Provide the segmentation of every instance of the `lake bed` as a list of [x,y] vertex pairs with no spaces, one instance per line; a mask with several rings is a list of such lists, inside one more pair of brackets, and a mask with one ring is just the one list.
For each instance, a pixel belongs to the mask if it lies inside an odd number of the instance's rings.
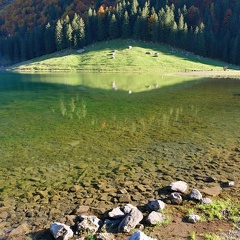
[[[24,220],[37,229],[44,228],[52,221],[71,212],[78,204],[100,209],[121,204],[121,194],[126,191],[128,200],[137,205],[145,204],[148,198],[160,198],[159,189],[169,185],[172,181],[181,180],[188,182],[190,187],[201,189],[229,181],[235,181],[237,185],[232,189],[224,189],[234,196],[239,196],[240,192],[239,183],[240,177],[240,81],[236,79],[205,79],[186,77],[130,74],[77,73],[33,74],[0,73],[0,82],[0,205],[9,207],[9,213],[1,217],[0,221],[6,223],[5,227],[14,227]],[[214,183],[205,180],[210,176],[216,179]],[[118,88],[112,88],[113,81]]]

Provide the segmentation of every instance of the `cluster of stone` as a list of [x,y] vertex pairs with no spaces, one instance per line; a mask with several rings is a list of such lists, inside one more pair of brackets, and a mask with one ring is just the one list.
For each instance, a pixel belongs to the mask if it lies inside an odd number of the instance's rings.
[[[131,200],[126,191],[122,190],[118,200],[121,205],[105,212],[99,209],[95,209],[86,205],[81,205],[77,207],[68,215],[66,215],[57,221],[50,224],[50,231],[54,239],[60,239],[67,240],[74,237],[74,239],[82,240],[90,235],[94,235],[95,239],[114,239],[114,234],[134,232],[130,239],[143,240],[151,240],[152,238],[145,235],[142,231],[146,225],[151,226],[158,225],[164,222],[168,218],[161,212],[167,205],[174,204],[181,205],[185,200],[203,204],[211,204],[212,200],[210,198],[206,198],[201,194],[215,196],[221,193],[222,189],[220,186],[215,186],[208,188],[201,189],[201,193],[198,189],[188,189],[188,184],[183,181],[178,181],[176,182],[172,182],[169,186],[164,188],[167,190],[159,199],[151,199],[143,206],[137,207],[130,204]],[[31,231],[27,223],[23,223],[18,227],[10,232],[11,236],[25,234]],[[187,217],[187,221],[191,223],[195,223],[201,219],[197,214],[191,214]],[[9,209],[2,207],[0,213],[2,214]]]
[[[126,204],[125,206],[113,208],[112,210],[107,212],[107,218],[103,221],[96,216],[82,214],[76,218],[75,223],[72,227],[62,224],[58,222],[51,223],[50,227],[50,231],[55,239],[58,239],[60,236],[63,240],[67,240],[73,237],[73,235],[77,235],[82,237],[78,239],[85,239],[83,237],[93,233],[96,239],[114,239],[113,233],[128,233],[133,230],[137,227],[141,228],[145,227],[139,223],[144,219],[145,223],[149,225],[155,225],[160,223],[165,220],[165,215],[157,211],[164,209],[165,203],[160,200],[149,200],[147,206],[151,212],[144,218],[143,214],[137,207],[130,204]],[[139,230],[132,235],[129,239],[134,240],[134,239],[149,240],[153,240],[153,238],[149,237]]]
[[[50,224],[50,230],[54,238],[57,239],[60,237],[64,240],[68,240],[74,235],[78,235],[81,240],[86,236],[90,234],[94,235],[95,239],[114,239],[113,233],[128,233],[138,228],[139,230],[133,233],[129,240],[152,240],[153,238],[147,236],[141,231],[144,227],[144,225],[149,225],[153,226],[161,223],[166,220],[166,216],[161,211],[166,207],[166,203],[160,199],[149,200],[147,204],[146,203],[147,214],[145,214],[136,207],[129,203],[126,204],[122,207],[117,207],[110,210],[105,213],[105,219],[101,220],[96,216],[85,214],[81,214],[73,221],[74,225],[71,227],[57,222]],[[208,198],[203,198],[199,190],[195,189],[192,189],[189,194],[186,194],[188,187],[187,183],[183,181],[178,181],[170,184],[168,188],[171,192],[166,202],[173,204],[182,204],[183,198],[187,198],[187,199],[205,204],[211,204],[212,200]],[[200,220],[200,216],[193,214],[188,215],[188,222],[195,223]]]

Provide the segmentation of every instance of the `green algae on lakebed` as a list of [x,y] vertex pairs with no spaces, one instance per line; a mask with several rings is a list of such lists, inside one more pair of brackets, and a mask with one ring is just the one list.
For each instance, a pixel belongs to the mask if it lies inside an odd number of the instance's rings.
[[[10,205],[11,209],[19,209],[17,214],[21,215],[21,210],[31,209],[36,213],[41,209],[49,221],[54,218],[54,213],[49,215],[50,209],[62,209],[63,213],[74,209],[76,202],[97,207],[117,203],[117,192],[122,188],[127,189],[133,202],[142,203],[153,197],[158,189],[167,185],[172,181],[179,179],[189,182],[191,187],[203,188],[212,185],[201,180],[205,176],[214,176],[220,181],[233,180],[239,182],[240,140],[240,96],[240,80],[222,79],[189,80],[180,84],[174,79],[175,83],[161,87],[162,77],[149,76],[145,82],[139,81],[139,75],[131,76],[129,86],[124,81],[124,75],[96,74],[97,82],[91,87],[86,77],[80,84],[77,80],[75,74],[60,74],[44,75],[43,79],[51,77],[51,81],[42,81],[39,75],[4,74],[5,82],[1,80],[0,113],[0,153],[0,182],[1,202]],[[54,84],[61,77],[76,81],[72,86],[69,82]],[[114,80],[118,86],[118,90],[111,89],[111,83]],[[239,195],[239,189],[237,185],[230,194]],[[156,81],[160,87],[153,88]],[[64,207],[58,202],[64,202]],[[96,85],[102,83],[103,87]],[[132,94],[127,93],[132,89]]]

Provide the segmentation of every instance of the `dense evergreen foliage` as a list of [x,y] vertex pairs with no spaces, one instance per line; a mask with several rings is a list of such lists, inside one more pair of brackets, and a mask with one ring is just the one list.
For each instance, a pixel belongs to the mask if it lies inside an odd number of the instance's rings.
[[98,41],[119,38],[133,38],[139,40],[168,44],[175,47],[181,48],[199,55],[219,59],[236,64],[240,64],[240,29],[238,28],[240,21],[240,2],[232,0],[161,0],[120,0],[113,6],[100,5],[100,8],[90,7],[84,16],[76,12],[70,15],[56,16],[56,11],[52,10],[51,16],[46,24],[37,25],[30,29],[23,25],[14,36],[5,36],[3,33],[0,42],[0,60],[2,65],[6,65],[34,58],[39,56],[68,48],[71,49],[77,49],[82,48],[87,44]]

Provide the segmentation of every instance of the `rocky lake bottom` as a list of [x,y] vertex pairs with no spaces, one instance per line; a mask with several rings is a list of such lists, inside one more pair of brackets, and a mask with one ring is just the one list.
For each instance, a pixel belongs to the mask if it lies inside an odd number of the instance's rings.
[[[144,93],[134,93],[107,91],[84,88],[63,87],[41,86],[40,88],[21,86],[24,94],[13,88],[2,91],[0,102],[1,123],[0,148],[0,239],[23,223],[28,223],[30,233],[37,233],[43,229],[48,229],[51,222],[60,221],[68,222],[67,216],[79,214],[78,208],[85,207],[91,213],[101,216],[112,208],[130,203],[139,207],[143,206],[151,199],[165,199],[168,194],[165,189],[172,182],[181,180],[187,182],[190,189],[196,188],[205,196],[215,196],[225,194],[233,198],[240,198],[240,128],[240,99],[237,95],[240,91],[239,81],[223,79],[200,82],[162,89],[157,89]],[[234,186],[228,187],[229,182],[234,182]]]

